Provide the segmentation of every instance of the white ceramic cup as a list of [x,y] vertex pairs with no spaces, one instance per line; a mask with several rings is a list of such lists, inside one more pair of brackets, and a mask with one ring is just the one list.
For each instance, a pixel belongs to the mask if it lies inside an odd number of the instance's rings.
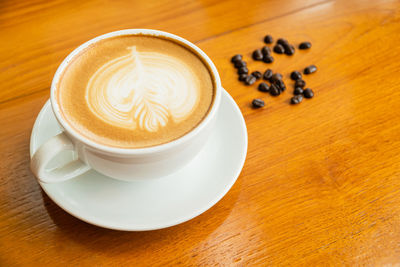
[[[192,43],[178,36],[161,31],[145,29],[127,29],[102,35],[84,43],[67,56],[58,68],[53,79],[51,87],[51,106],[56,118],[63,129],[62,133],[53,137],[40,147],[34,154],[31,161],[31,169],[40,182],[51,183],[61,182],[78,176],[91,169],[108,176],[116,179],[128,181],[139,179],[156,178],[170,174],[184,166],[197,155],[205,143],[214,125],[221,100],[221,94],[222,90],[220,78],[217,70],[213,63],[205,53]],[[73,58],[88,46],[101,40],[116,36],[139,34],[155,36],[164,36],[190,47],[208,64],[216,85],[213,102],[208,113],[198,126],[180,138],[170,142],[146,148],[116,148],[97,143],[83,136],[73,129],[61,116],[60,107],[55,92],[60,76]],[[77,156],[75,160],[55,168],[48,168],[49,162],[60,153],[67,150],[75,151]]]

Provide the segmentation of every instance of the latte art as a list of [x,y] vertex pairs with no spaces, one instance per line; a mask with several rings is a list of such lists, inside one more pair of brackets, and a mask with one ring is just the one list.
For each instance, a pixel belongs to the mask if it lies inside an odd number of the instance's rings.
[[186,46],[174,40],[157,36],[135,35],[123,35],[97,41],[83,50],[72,59],[63,73],[57,86],[56,95],[61,108],[61,113],[63,117],[73,129],[86,138],[92,140],[97,143],[120,148],[140,148],[158,145],[178,139],[192,130],[205,118],[213,102],[214,92],[213,78],[208,67],[196,53]]
[[133,45],[127,55],[111,60],[99,68],[90,79],[86,89],[86,101],[91,111],[99,118],[104,120],[113,125],[124,128],[134,129],[138,127],[142,130],[153,132],[166,125],[170,119],[176,124],[187,118],[192,112],[198,101],[200,89],[195,87],[196,83],[190,68],[177,58],[155,52],[139,52]]

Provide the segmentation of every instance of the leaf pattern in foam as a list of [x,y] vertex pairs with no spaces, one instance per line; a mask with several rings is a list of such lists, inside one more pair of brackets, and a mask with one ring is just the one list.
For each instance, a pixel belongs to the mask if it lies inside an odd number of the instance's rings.
[[193,111],[198,99],[199,88],[195,88],[194,75],[184,63],[178,59],[168,55],[154,52],[138,52],[135,47],[131,47],[128,55],[113,59],[99,68],[91,78],[86,89],[86,98],[88,106],[97,117],[113,125],[131,129],[139,128],[146,131],[154,132],[168,123],[170,117],[176,122],[180,122]]
[[158,130],[158,128],[166,125],[168,121],[168,116],[169,116],[168,112],[156,94],[148,90],[143,90],[142,95],[138,98],[135,106],[136,108],[134,115],[135,120],[137,121],[140,128],[145,129],[151,132],[154,132]]

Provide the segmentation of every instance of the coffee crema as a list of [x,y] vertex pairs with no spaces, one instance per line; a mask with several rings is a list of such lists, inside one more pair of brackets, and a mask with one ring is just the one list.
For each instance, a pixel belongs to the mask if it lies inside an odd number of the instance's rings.
[[71,60],[62,74],[57,85],[56,94],[63,118],[79,133],[92,141],[113,147],[128,148],[139,148],[157,145],[169,142],[183,136],[197,126],[207,114],[212,104],[214,95],[214,84],[212,75],[208,67],[195,52],[188,47],[166,38],[146,35],[124,35],[113,37],[99,41],[87,47]]

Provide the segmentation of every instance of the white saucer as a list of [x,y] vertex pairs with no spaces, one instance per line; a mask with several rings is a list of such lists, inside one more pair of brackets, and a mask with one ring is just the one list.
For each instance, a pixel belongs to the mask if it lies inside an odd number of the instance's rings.
[[[247,131],[243,117],[238,107],[230,95],[224,91],[215,129],[204,148],[195,159],[182,169],[173,174],[159,179],[128,182],[118,181],[102,175],[94,171],[90,171],[72,180],[56,184],[48,184],[40,183],[41,187],[56,204],[72,215],[84,221],[101,227],[119,230],[134,231],[155,230],[179,224],[194,218],[207,210],[215,204],[225,195],[235,182],[241,171],[244,163],[247,151]],[[31,156],[41,144],[61,131],[52,111],[49,100],[44,106],[38,116],[32,131],[30,147]]]

